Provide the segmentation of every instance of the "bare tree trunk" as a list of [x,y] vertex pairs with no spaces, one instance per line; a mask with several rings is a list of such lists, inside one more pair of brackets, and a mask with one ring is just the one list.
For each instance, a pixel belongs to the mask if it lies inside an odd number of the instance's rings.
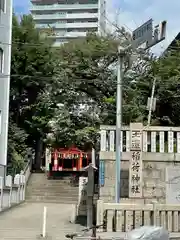
[[41,168],[41,159],[43,151],[43,139],[41,136],[36,140],[35,153],[35,170],[40,170]]

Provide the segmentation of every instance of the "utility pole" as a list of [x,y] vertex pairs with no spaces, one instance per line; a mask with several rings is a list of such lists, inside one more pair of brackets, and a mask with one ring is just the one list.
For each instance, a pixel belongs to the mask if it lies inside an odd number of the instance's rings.
[[150,101],[149,111],[148,118],[148,126],[150,126],[151,120],[152,111],[154,98],[155,88],[156,83],[156,79],[154,76],[152,89]]
[[[122,123],[122,101],[123,97],[122,93],[123,71],[124,60],[128,53],[128,50],[132,48],[134,49],[138,49],[142,44],[146,44],[146,47],[142,50],[146,50],[157,44],[165,39],[166,29],[166,21],[161,22],[160,24],[156,26],[154,32],[153,29],[153,21],[154,20],[150,19],[132,32],[132,41],[130,41],[130,45],[126,48],[118,47],[118,53],[117,76],[117,90],[116,113],[116,173],[115,196],[115,202],[119,204],[120,198],[120,189],[121,183],[120,185],[121,177],[121,159],[122,155],[121,142],[124,139],[121,139]],[[152,110],[156,80],[154,77],[152,92],[151,96],[150,111],[149,109],[148,123],[150,124]]]
[[120,182],[121,164],[121,154],[122,156],[121,149],[121,143],[122,139],[121,138],[122,120],[122,97],[123,99],[122,92],[122,88],[123,70],[123,66],[124,56],[125,52],[123,48],[119,47],[118,48],[118,56],[117,75],[117,91],[116,110],[116,183],[115,188],[116,186],[115,197],[116,203],[119,203],[120,199]]

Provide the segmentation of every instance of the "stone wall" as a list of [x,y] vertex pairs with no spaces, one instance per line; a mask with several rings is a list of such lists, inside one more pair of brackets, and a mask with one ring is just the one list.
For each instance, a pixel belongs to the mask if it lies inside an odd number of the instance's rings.
[[[114,201],[115,193],[115,176],[116,172],[115,165],[115,161],[113,160],[106,160],[104,161],[105,165],[105,184],[104,186],[100,188],[100,198],[104,199],[106,201],[110,202]],[[125,199],[128,195],[129,189],[128,183],[129,175],[129,167],[128,169],[129,162],[127,161],[122,161],[121,166],[122,170],[121,173],[121,197],[122,195]]]
[[[129,160],[121,160],[121,202],[140,203],[151,203],[155,200],[161,203],[165,203],[166,191],[166,167],[172,167],[176,166],[180,167],[180,161],[171,161],[173,160],[167,161],[168,157],[156,160],[152,153],[148,153],[152,155],[152,161],[150,155],[147,161],[147,155],[143,161],[143,195],[142,199],[138,199],[128,198],[129,188],[129,178],[128,174],[129,168]],[[105,185],[102,187],[100,187],[100,198],[106,202],[114,202],[115,194],[115,175],[116,171],[115,166],[115,159],[109,160],[104,160],[105,166]]]

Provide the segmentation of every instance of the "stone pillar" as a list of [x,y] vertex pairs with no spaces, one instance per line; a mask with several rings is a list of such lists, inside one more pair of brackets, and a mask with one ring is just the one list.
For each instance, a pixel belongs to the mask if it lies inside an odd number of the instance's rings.
[[77,211],[77,215],[80,216],[87,216],[87,186],[88,178],[86,177],[80,177],[79,180],[79,193],[78,198]]
[[46,148],[45,157],[45,170],[48,174],[49,177],[49,170],[50,172],[49,165],[51,162],[51,150],[48,148]]
[[131,152],[130,156],[131,156],[129,164],[129,198],[142,198],[143,179],[142,178],[142,170],[143,166],[142,161],[142,138],[143,124],[141,123],[131,123],[130,126],[130,152]]

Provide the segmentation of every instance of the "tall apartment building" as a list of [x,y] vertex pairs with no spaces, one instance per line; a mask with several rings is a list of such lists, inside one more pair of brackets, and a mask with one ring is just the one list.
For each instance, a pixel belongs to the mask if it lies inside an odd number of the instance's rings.
[[102,35],[105,33],[106,23],[106,0],[31,0],[31,5],[30,10],[32,14],[34,20],[38,29],[45,29],[49,27],[53,29],[54,46],[59,46],[61,43],[68,42],[68,40],[73,39],[78,37],[82,37],[86,36],[86,33],[94,31]]
[[8,130],[9,108],[9,101],[10,79],[10,72],[11,58],[12,24],[12,0],[0,0],[0,176],[4,175],[6,171],[7,159],[7,152]]

